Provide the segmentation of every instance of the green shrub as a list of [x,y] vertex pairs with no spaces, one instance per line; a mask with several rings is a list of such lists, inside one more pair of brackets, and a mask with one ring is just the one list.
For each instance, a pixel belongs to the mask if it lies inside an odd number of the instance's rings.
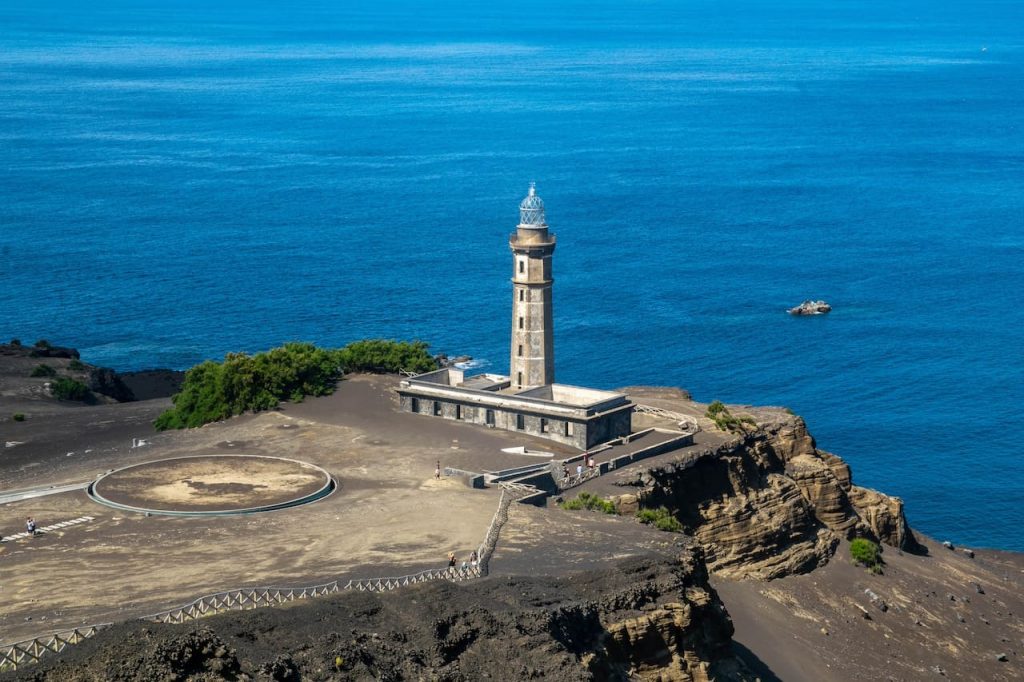
[[723,413],[728,414],[728,410],[724,404],[719,400],[714,400],[709,405],[706,412],[706,416],[713,419],[718,415]]
[[68,365],[68,369],[74,371],[82,371],[87,367],[78,359],[72,359]]
[[207,361],[187,371],[181,391],[173,397],[174,407],[160,415],[154,423],[158,430],[196,427],[248,411],[260,411],[276,408],[283,399],[298,401],[307,396],[327,395],[332,392],[341,374],[336,352],[318,348],[311,344],[293,342],[266,352],[251,356],[244,353],[229,353],[222,363]]
[[600,511],[607,514],[616,514],[617,512],[613,503],[598,496],[587,492],[581,492],[576,498],[564,501],[558,504],[562,509],[571,510],[583,510]]
[[424,342],[401,342],[385,340],[357,341],[337,350],[322,349],[308,343],[293,342],[252,356],[244,353],[229,353],[222,362],[207,361],[187,371],[181,391],[173,397],[174,407],[160,415],[153,424],[159,430],[196,427],[249,411],[260,411],[276,408],[283,399],[298,403],[308,396],[320,396],[332,393],[343,372],[396,372],[401,369],[413,372],[429,371],[437,367]]
[[405,342],[381,339],[371,339],[354,342],[335,352],[339,363],[344,372],[349,373],[355,372],[396,373],[402,371],[421,373],[437,369],[437,363],[427,350],[428,344],[419,341]]
[[55,377],[57,373],[56,369],[49,365],[43,364],[39,364],[31,371],[30,376],[33,377]]
[[62,400],[83,401],[87,399],[90,394],[86,385],[68,377],[60,377],[51,383],[51,390],[54,397]]
[[17,347],[20,347],[22,344],[19,338],[14,338],[10,340],[9,345]]
[[850,554],[854,561],[869,568],[873,573],[880,574],[882,562],[881,555],[881,550],[879,545],[865,538],[856,538],[850,542]]
[[14,413],[12,416],[12,420],[17,422],[21,422],[25,421],[26,417],[25,414],[21,413]]
[[636,517],[643,523],[654,526],[660,530],[671,532],[683,532],[683,525],[676,519],[666,507],[663,506],[656,509],[642,509],[637,512]]
[[738,417],[732,415],[726,406],[720,400],[716,400],[708,405],[705,416],[712,420],[720,430],[733,432],[738,431],[745,431],[744,425],[748,425],[756,427],[756,422],[753,417],[746,415],[742,415]]
[[42,349],[48,349],[52,348],[52,347],[49,341],[45,339],[40,339],[35,342],[34,347]]

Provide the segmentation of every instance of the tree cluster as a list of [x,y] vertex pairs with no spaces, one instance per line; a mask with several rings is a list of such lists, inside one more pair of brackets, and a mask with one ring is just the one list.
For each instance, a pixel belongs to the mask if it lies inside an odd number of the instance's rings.
[[386,340],[366,340],[352,343],[340,349],[323,349],[308,343],[293,342],[253,356],[245,353],[229,353],[222,362],[206,361],[188,370],[181,391],[173,397],[174,407],[160,415],[154,423],[158,430],[191,428],[249,411],[261,411],[275,408],[284,400],[298,402],[308,396],[320,396],[332,393],[344,373],[359,372],[397,372],[401,370],[420,372],[436,369],[436,363],[427,351],[427,344],[420,342],[401,342]]

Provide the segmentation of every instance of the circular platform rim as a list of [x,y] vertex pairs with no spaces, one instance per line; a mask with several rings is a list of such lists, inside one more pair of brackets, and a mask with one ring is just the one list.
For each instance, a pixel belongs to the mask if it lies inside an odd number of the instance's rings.
[[[205,517],[214,516],[242,515],[275,511],[296,507],[311,503],[327,497],[337,489],[338,485],[334,477],[322,467],[305,461],[290,458],[266,455],[252,455],[233,453],[223,454],[189,455],[141,462],[109,471],[97,477],[86,489],[87,495],[97,503],[120,510],[152,515]],[[289,500],[272,504],[225,510],[197,510],[191,511],[158,509],[122,504],[106,498],[97,491],[97,486],[108,477],[137,467],[189,459],[213,459],[211,458],[268,459],[293,463],[312,468],[322,473],[326,481],[322,487],[311,493]]]

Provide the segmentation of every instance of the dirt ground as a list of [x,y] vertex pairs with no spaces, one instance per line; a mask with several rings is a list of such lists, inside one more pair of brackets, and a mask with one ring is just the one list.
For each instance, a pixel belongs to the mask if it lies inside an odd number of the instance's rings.
[[[0,546],[0,642],[10,642],[83,624],[123,620],[168,608],[217,591],[245,586],[306,585],[335,579],[406,574],[443,564],[448,551],[464,556],[480,543],[498,502],[498,489],[472,490],[456,479],[434,479],[435,465],[480,471],[537,463],[537,457],[502,452],[517,445],[563,457],[573,450],[527,436],[398,412],[394,377],[359,376],[345,380],[334,395],[187,431],[153,433],[149,423],[169,404],[166,399],[89,407],[35,400],[28,384],[24,395],[0,392],[0,411],[19,403],[32,409],[26,423],[0,422],[0,497],[14,489],[88,481],[114,467],[184,455],[251,454],[291,458],[321,466],[339,480],[339,491],[313,504],[277,512],[196,519],[124,513],[92,502],[81,490],[0,505],[0,532],[7,536],[23,529],[25,516],[33,515],[41,526],[88,516],[94,519]],[[845,543],[823,569],[770,582],[713,580],[736,626],[735,650],[765,680],[821,682],[857,679],[904,680],[1019,680],[1024,672],[1024,555],[979,550],[974,559],[922,538],[931,554],[917,557],[886,548],[884,575],[874,576],[851,564]],[[551,594],[630,561],[667,561],[692,541],[687,536],[659,532],[623,517],[514,504],[491,563],[492,577],[465,591],[455,586],[413,588],[419,600],[463,595],[467,611],[495,585],[519,585],[511,576],[569,576],[567,584],[554,579],[541,590]],[[298,604],[239,617],[253,621],[265,647],[291,624],[331,611],[341,624],[349,616],[375,622],[377,603],[364,615]],[[417,633],[433,611],[425,607],[403,616],[402,598],[384,597],[395,620]],[[678,411],[687,406],[674,391],[638,390],[640,401]],[[707,429],[688,452],[710,447],[725,436]],[[487,652],[505,641],[484,627]],[[328,654],[334,645],[316,638],[311,651]],[[296,630],[292,647],[302,651],[304,631]],[[640,417],[637,426],[662,425],[657,418]],[[601,493],[611,479],[588,483]],[[244,638],[231,644],[245,653]],[[123,625],[138,636],[139,625]]]
[[793,576],[769,582],[712,580],[729,611],[736,628],[735,641],[758,656],[780,679],[829,682],[856,679],[893,680],[933,680],[938,679],[1003,681],[1024,680],[1024,555],[979,549],[973,558],[919,536],[929,550],[929,556],[915,556],[886,547],[884,575],[874,575],[851,562],[847,543],[843,543],[828,565],[807,575]]
[[[37,413],[18,435],[25,443],[1,451],[4,489],[89,480],[108,468],[184,455],[245,453],[293,458],[325,468],[339,480],[339,491],[310,505],[271,513],[197,519],[139,515],[100,506],[79,491],[6,504],[0,507],[0,528],[6,536],[24,529],[24,518],[31,515],[43,526],[88,515],[95,519],[33,538],[1,544],[0,637],[7,642],[82,624],[117,620],[166,609],[204,594],[245,586],[312,584],[342,578],[400,575],[443,565],[449,550],[463,557],[480,544],[500,498],[497,489],[472,490],[454,478],[434,479],[435,463],[480,471],[537,462],[535,457],[503,453],[502,449],[517,446],[552,451],[551,444],[508,432],[489,430],[398,412],[393,377],[357,376],[343,381],[334,395],[193,430],[154,434],[143,422],[165,408],[166,401],[49,410],[48,416]],[[151,443],[132,449],[130,440],[144,435]]]

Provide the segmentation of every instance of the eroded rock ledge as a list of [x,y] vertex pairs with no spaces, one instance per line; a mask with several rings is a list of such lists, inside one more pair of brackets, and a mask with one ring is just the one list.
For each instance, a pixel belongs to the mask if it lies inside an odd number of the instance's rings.
[[695,458],[684,458],[621,472],[617,484],[636,488],[612,498],[622,513],[632,513],[640,506],[666,506],[684,523],[706,552],[709,569],[727,577],[769,579],[806,572],[828,561],[842,537],[864,536],[901,550],[916,551],[920,548],[905,519],[902,500],[852,484],[850,468],[840,457],[817,448],[802,419],[779,410],[754,411],[757,425],[719,445],[707,448]]
[[225,614],[188,626],[155,626],[138,623],[121,624],[71,649],[62,658],[25,672],[26,679],[76,681],[103,679],[134,680],[173,679],[183,680],[422,679],[456,681],[545,679],[554,681],[627,680],[693,682],[754,680],[753,676],[731,651],[732,624],[709,580],[698,548],[683,549],[681,558],[627,560],[611,569],[558,578],[532,577],[492,578],[470,583],[430,583],[391,593],[353,593],[307,602],[298,607]]

